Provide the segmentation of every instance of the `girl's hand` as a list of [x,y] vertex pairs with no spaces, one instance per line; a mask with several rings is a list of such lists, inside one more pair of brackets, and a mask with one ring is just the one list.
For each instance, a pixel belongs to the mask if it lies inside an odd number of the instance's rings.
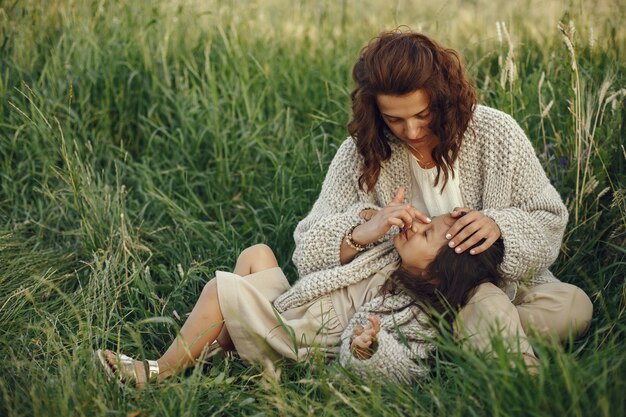
[[353,230],[352,235],[354,241],[362,245],[366,245],[375,242],[385,235],[393,226],[410,228],[415,219],[428,224],[431,220],[428,216],[416,209],[412,205],[403,203],[405,192],[404,188],[400,187],[392,201],[387,206],[380,210],[365,210],[361,213],[361,217],[365,218],[370,217],[366,222],[360,225]]
[[[448,231],[446,238],[450,240],[448,245],[452,248],[455,248],[455,253],[461,253],[485,238],[485,242],[479,246],[470,250],[470,254],[475,255],[483,252],[489,248],[501,235],[501,230],[494,220],[477,211],[470,209],[457,207],[452,211],[451,216],[458,219]],[[462,216],[463,212],[467,213]]]
[[353,355],[360,360],[370,359],[375,351],[374,346],[378,332],[380,331],[380,322],[377,316],[370,316],[368,319],[368,324],[364,327],[360,325],[356,326],[353,331],[351,344],[350,348]]

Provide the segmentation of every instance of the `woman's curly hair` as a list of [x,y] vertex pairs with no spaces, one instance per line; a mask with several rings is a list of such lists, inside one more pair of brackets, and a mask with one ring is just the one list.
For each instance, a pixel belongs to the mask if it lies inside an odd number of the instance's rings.
[[426,91],[430,100],[429,108],[433,116],[430,128],[440,141],[431,153],[437,167],[436,186],[439,182],[440,174],[444,174],[442,188],[446,185],[450,175],[454,176],[453,164],[457,157],[463,136],[468,127],[476,102],[475,90],[466,77],[458,55],[454,50],[444,48],[425,35],[413,32],[404,33],[398,30],[382,33],[361,50],[360,55],[353,68],[352,75],[356,85],[351,94],[352,106],[352,117],[348,124],[349,133],[356,141],[356,146],[364,160],[364,168],[359,180],[360,189],[369,191],[373,189],[379,177],[382,162],[391,157],[391,148],[385,135],[386,126],[376,103],[376,95],[403,95],[422,89]]

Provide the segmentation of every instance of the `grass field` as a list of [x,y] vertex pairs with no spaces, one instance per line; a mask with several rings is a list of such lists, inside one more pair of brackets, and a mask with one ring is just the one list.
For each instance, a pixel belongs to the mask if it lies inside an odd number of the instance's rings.
[[[626,302],[626,144],[625,6],[620,0],[494,2],[483,0],[438,2],[326,0],[210,1],[4,0],[0,8],[0,416],[276,415],[565,416],[573,417],[626,415]],[[546,170],[571,212],[562,252],[552,270],[561,279],[578,285],[590,295],[595,309],[591,330],[586,337],[558,348],[535,340],[542,367],[535,379],[498,361],[483,361],[442,340],[433,373],[412,387],[364,381],[317,356],[304,363],[283,362],[279,382],[262,377],[262,369],[218,356],[207,370],[199,365],[184,376],[144,390],[121,390],[94,365],[92,348],[107,347],[140,357],[156,357],[175,335],[204,284],[217,269],[231,269],[240,249],[260,241],[271,245],[291,279],[295,279],[292,231],[316,199],[327,166],[345,136],[349,112],[350,68],[360,48],[379,31],[402,25],[423,31],[461,52],[484,103],[512,114],[529,135]]]

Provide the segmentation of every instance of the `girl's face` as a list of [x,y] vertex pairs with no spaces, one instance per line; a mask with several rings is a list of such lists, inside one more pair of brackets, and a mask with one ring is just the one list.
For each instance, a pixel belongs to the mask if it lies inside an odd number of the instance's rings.
[[376,102],[381,115],[387,126],[396,137],[414,148],[428,148],[432,146],[436,139],[429,125],[432,120],[432,115],[429,108],[430,100],[426,90],[420,89],[401,96],[389,95],[380,94],[376,95]]
[[418,274],[425,270],[434,259],[442,247],[449,242],[444,236],[455,221],[450,215],[435,216],[429,224],[425,224],[415,221],[412,228],[398,234],[393,238],[394,246],[400,255],[402,264],[405,270]]

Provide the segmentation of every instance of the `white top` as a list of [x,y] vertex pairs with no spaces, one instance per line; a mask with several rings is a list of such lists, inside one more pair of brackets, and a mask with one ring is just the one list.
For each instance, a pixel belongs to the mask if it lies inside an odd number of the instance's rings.
[[464,207],[460,189],[460,184],[458,168],[456,161],[454,165],[455,177],[450,176],[446,186],[442,192],[441,188],[442,180],[441,176],[437,187],[434,186],[437,171],[436,167],[425,169],[420,166],[415,156],[406,148],[407,155],[410,155],[411,183],[411,204],[416,208],[432,217],[451,212],[456,207]]

